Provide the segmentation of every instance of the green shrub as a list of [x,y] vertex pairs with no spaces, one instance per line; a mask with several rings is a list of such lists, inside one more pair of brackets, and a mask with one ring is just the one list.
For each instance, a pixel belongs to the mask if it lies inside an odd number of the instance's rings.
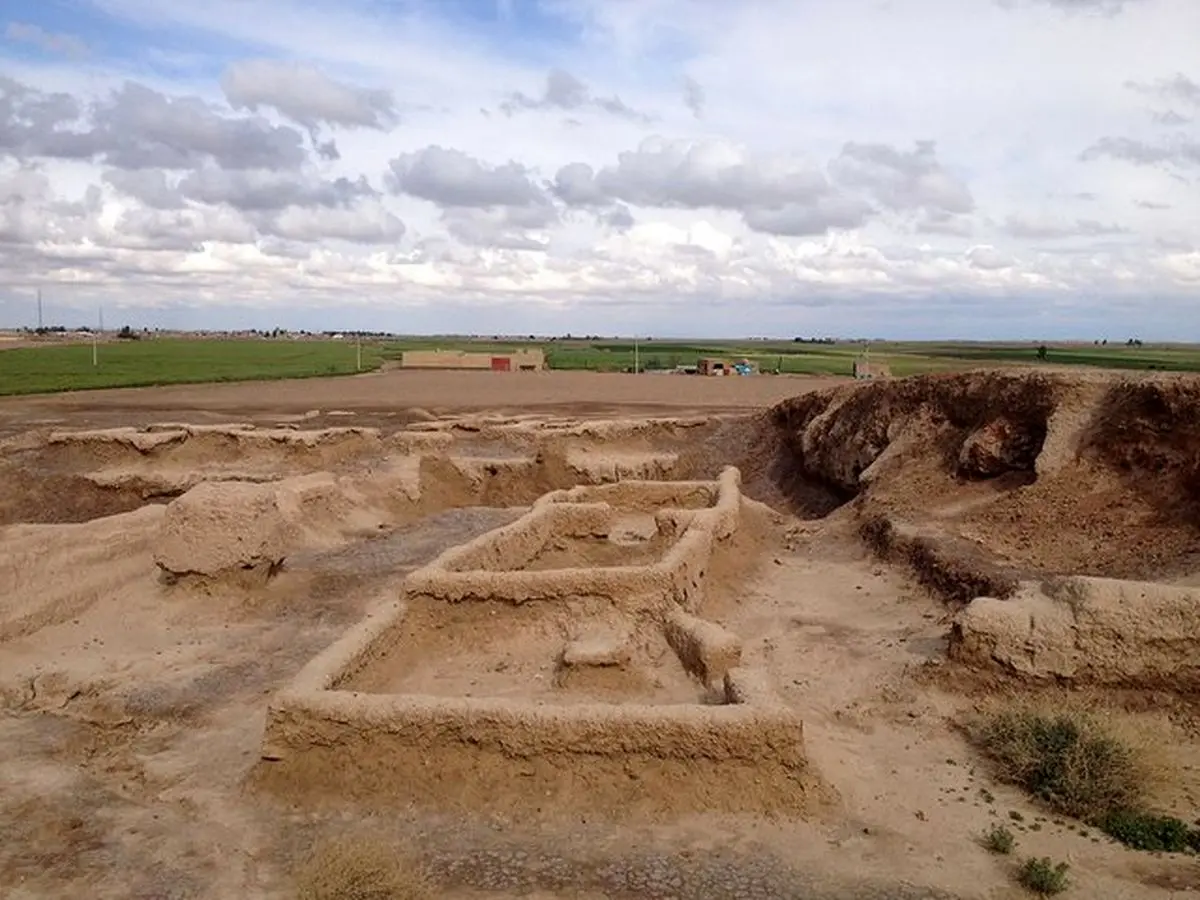
[[[1073,711],[1046,711],[1021,706],[995,709],[967,727],[972,741],[991,759],[1000,778],[1024,788],[1053,811],[1081,819],[1131,848],[1159,852],[1200,851],[1200,831],[1173,817],[1146,812],[1146,797],[1151,768],[1148,749],[1117,735],[1096,718]],[[1013,811],[1009,816],[1018,822],[1022,817]]]
[[1055,863],[1048,857],[1027,859],[1018,871],[1017,880],[1024,887],[1032,892],[1042,896],[1051,896],[1059,894],[1066,890],[1069,885],[1067,873],[1070,867],[1064,862]]
[[1193,828],[1178,818],[1130,810],[1120,810],[1109,813],[1099,824],[1107,834],[1123,844],[1137,850],[1156,852],[1175,852],[1200,851],[1200,829]]

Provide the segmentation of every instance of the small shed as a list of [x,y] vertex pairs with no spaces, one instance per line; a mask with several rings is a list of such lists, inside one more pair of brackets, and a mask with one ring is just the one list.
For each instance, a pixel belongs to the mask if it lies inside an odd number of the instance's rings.
[[708,376],[722,376],[729,375],[732,368],[728,360],[713,358],[702,358],[698,361],[697,368],[698,374]]

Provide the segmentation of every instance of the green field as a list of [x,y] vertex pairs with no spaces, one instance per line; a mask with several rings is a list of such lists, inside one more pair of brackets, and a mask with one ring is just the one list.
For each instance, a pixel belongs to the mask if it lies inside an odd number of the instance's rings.
[[[351,374],[358,370],[354,340],[228,339],[187,339],[159,337],[101,343],[95,367],[90,343],[0,350],[0,395],[170,384],[279,379]],[[411,349],[462,349],[478,352],[500,352],[531,346],[544,348],[550,368],[612,372],[633,371],[636,359],[639,369],[652,371],[694,365],[702,356],[753,360],[764,373],[850,375],[864,345],[853,342],[830,344],[783,341],[641,341],[615,340],[490,341],[460,338],[412,338],[363,341],[362,370],[371,370]],[[896,376],[1000,364],[1080,365],[1132,370],[1200,371],[1200,345],[1099,346],[1088,344],[1047,345],[1046,360],[1039,361],[1036,343],[876,343],[871,344],[871,360],[889,365]]]
[[[150,339],[101,343],[97,351],[98,365],[93,366],[93,350],[90,343],[0,350],[0,395],[39,393],[102,388],[231,381],[264,380],[311,377],[355,373],[357,365],[356,347],[352,341],[304,341]],[[363,370],[377,368],[383,360],[380,346],[363,343],[362,360]]]

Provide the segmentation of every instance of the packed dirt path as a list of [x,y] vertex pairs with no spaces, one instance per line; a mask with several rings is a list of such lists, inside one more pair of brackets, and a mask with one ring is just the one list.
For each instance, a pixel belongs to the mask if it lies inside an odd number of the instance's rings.
[[649,414],[742,411],[770,406],[784,399],[848,379],[801,376],[712,377],[555,371],[528,373],[396,370],[353,376],[296,380],[101,390],[0,399],[0,429],[44,421],[60,422],[69,418],[73,425],[128,424],[186,413],[254,418],[301,414],[311,410],[341,410],[359,413],[360,423],[378,415],[414,408],[436,413],[486,410],[500,414],[534,410],[579,415]]

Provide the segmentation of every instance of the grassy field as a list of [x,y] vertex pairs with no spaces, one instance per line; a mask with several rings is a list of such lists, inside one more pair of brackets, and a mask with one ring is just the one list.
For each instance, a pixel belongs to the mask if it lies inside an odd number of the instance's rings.
[[[161,337],[134,341],[114,341],[99,345],[99,366],[92,366],[92,347],[86,343],[0,350],[0,395],[183,383],[283,379],[355,373],[357,360],[354,341],[315,340],[189,339]],[[632,371],[636,360],[640,369],[650,371],[692,366],[703,356],[753,360],[763,372],[849,376],[864,346],[858,343],[821,344],[786,341],[640,341],[636,351],[633,341],[570,339],[534,342],[505,342],[452,338],[415,338],[363,341],[362,370],[373,369],[411,349],[464,349],[476,352],[502,352],[535,345],[545,349],[550,368],[614,372]],[[1134,370],[1200,371],[1200,345],[1099,346],[1090,344],[1048,345],[1045,361],[1039,361],[1036,343],[885,343],[871,344],[871,360],[888,365],[896,376],[1001,364],[1079,365]]]
[[[358,364],[354,342],[336,341],[278,341],[159,339],[102,343],[98,349],[98,365],[94,366],[90,343],[0,350],[0,395],[7,395],[168,384],[300,378],[354,373]],[[363,370],[377,368],[383,360],[381,347],[364,343],[362,349]]]

